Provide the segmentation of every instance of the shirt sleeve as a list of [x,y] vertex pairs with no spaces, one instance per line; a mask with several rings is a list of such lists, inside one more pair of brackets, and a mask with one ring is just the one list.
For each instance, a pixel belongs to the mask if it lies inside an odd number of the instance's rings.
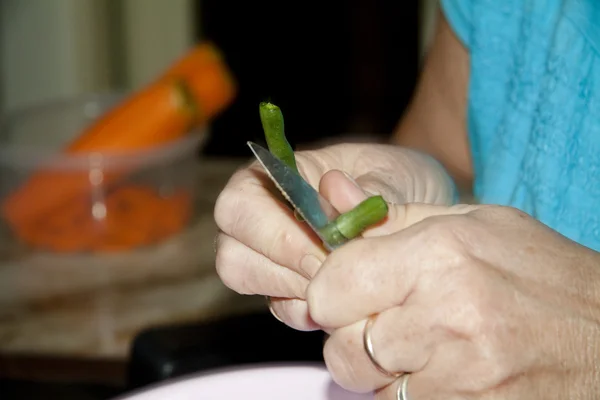
[[472,17],[473,0],[440,0],[442,11],[449,24],[459,39],[468,50],[471,45]]

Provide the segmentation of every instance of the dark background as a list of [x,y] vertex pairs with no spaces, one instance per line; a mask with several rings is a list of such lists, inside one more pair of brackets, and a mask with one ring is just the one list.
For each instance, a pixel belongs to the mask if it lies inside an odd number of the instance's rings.
[[258,111],[259,101],[269,100],[280,106],[284,114],[287,137],[294,147],[319,140],[338,137],[343,134],[371,134],[381,138],[390,134],[401,115],[413,91],[418,70],[418,14],[419,6],[417,1],[376,1],[372,0],[328,1],[305,0],[301,2],[268,0],[252,1],[202,0],[197,37],[215,42],[222,50],[239,84],[239,94],[234,104],[213,122],[211,138],[203,152],[214,155],[245,156],[249,154],[245,144],[247,140],[261,140],[262,132]]
[[[418,40],[419,2],[395,0],[304,1],[300,2],[264,0],[258,1],[198,0],[197,39],[210,39],[221,48],[238,82],[239,94],[232,106],[215,120],[211,127],[212,136],[202,153],[209,155],[250,157],[245,141],[249,140],[262,141],[263,134],[258,113],[258,103],[269,99],[281,107],[285,117],[287,137],[294,147],[325,139],[335,139],[347,134],[369,134],[375,140],[385,139],[395,127],[413,92],[418,71]],[[138,385],[148,384],[168,378],[161,373],[174,365],[178,375],[227,363],[239,363],[242,356],[248,361],[260,361],[255,357],[299,359],[299,354],[285,353],[271,336],[265,336],[263,332],[270,332],[284,343],[291,343],[285,336],[297,334],[291,330],[281,331],[283,325],[272,326],[276,322],[269,314],[258,321],[238,320],[204,326],[164,327],[150,330],[140,335],[133,350],[127,385],[72,384],[68,382],[37,382],[0,379],[0,399],[20,399],[105,400]],[[238,340],[241,331],[254,343],[244,348],[258,351],[243,354],[238,350],[230,354],[231,346],[216,346],[232,334]],[[291,348],[317,350],[316,354],[301,350],[303,358],[319,358],[322,338],[303,334],[292,341],[299,345],[301,340],[310,340],[306,347]],[[99,376],[126,367],[100,364],[95,367]],[[259,338],[269,338],[269,343],[259,347]],[[0,371],[10,365],[0,358]],[[258,332],[255,336],[249,335],[250,330]],[[269,356],[268,349],[276,351]]]

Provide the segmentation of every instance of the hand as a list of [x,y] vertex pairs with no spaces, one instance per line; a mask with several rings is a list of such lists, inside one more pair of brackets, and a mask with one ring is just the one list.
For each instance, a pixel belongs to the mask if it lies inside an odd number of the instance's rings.
[[[306,224],[297,221],[257,162],[235,173],[218,198],[214,214],[220,232],[217,239],[216,268],[224,284],[241,294],[259,294],[273,297],[273,310],[282,321],[296,329],[307,330],[320,328],[309,318],[305,297],[306,286],[325,258],[325,254],[320,244]],[[320,184],[322,192],[341,213],[347,211],[357,203],[356,198],[365,196],[363,189],[373,194],[382,194],[389,202],[400,203],[416,201],[441,204],[448,204],[452,199],[452,188],[449,179],[441,167],[429,157],[395,146],[348,144],[327,147],[320,150],[297,153],[297,163],[302,174],[316,189]],[[387,233],[385,223],[367,233],[366,236]],[[343,171],[356,178],[355,185],[339,171]]]
[[307,298],[310,314],[316,323],[332,332],[324,350],[326,362],[336,382],[348,389],[363,392],[378,390],[378,399],[393,399],[400,380],[394,382],[377,371],[363,350],[362,337],[366,317],[378,313],[371,330],[376,360],[388,371],[409,373],[408,393],[411,400],[458,399],[518,399],[537,400],[597,398],[600,383],[600,254],[571,241],[517,210],[498,206],[465,206],[443,207],[420,205],[395,206],[397,232],[385,236],[361,239],[347,244],[330,254],[308,287]]

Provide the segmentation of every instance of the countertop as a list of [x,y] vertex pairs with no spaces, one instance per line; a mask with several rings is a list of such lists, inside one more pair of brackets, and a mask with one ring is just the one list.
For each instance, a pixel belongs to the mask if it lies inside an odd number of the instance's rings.
[[213,217],[214,201],[230,176],[246,160],[205,160],[200,165],[201,177],[198,183],[202,189],[198,207],[201,211],[196,223],[185,232],[154,248],[121,255],[105,256],[66,256],[19,253],[18,249],[2,249],[3,259],[0,263],[0,354],[4,356],[46,356],[82,359],[125,360],[133,339],[141,330],[152,326],[200,320],[264,308],[264,300],[258,296],[241,296],[226,288],[220,281],[214,269],[214,251],[213,246],[216,229]]
[[[0,243],[0,375],[21,379],[53,376],[61,367],[70,376],[80,374],[83,381],[93,379],[98,369],[105,375],[113,374],[113,381],[119,381],[133,340],[139,332],[149,327],[199,321],[265,309],[263,296],[241,296],[226,288],[215,273],[213,246],[216,228],[213,217],[214,202],[229,178],[246,160],[204,160],[199,164],[201,196],[198,200],[199,218],[187,231],[155,248],[116,256],[65,256],[30,254]],[[48,363],[47,358],[65,360],[57,370],[56,363]],[[33,364],[39,366],[37,371],[31,370]]]

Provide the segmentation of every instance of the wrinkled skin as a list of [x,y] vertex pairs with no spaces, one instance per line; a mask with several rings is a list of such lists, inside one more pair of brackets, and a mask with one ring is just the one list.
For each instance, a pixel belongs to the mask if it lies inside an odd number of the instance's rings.
[[409,391],[412,399],[563,399],[593,399],[600,384],[597,366],[600,362],[600,260],[598,254],[563,237],[519,211],[508,207],[484,206],[437,207],[424,205],[396,206],[396,233],[352,242],[331,254],[311,282],[307,291],[307,301],[311,317],[320,326],[332,333],[325,346],[325,359],[334,379],[342,386],[355,391],[380,390],[379,399],[394,399],[397,382],[384,377],[373,368],[362,347],[362,334],[366,317],[381,312],[373,326],[372,337],[378,360],[387,370],[410,372]]
[[[371,193],[381,193],[391,203],[388,220],[364,233],[364,238],[350,242],[326,257],[315,238],[274,195],[269,182],[255,164],[235,174],[216,203],[215,216],[220,230],[217,249],[217,271],[226,285],[240,293],[275,296],[274,311],[283,322],[299,330],[322,329],[331,334],[324,348],[325,361],[335,381],[347,389],[360,392],[376,390],[378,399],[394,400],[399,381],[383,376],[372,366],[362,347],[362,330],[369,315],[379,314],[371,332],[379,362],[388,370],[411,372],[408,388],[411,399],[593,399],[600,384],[600,255],[574,243],[512,207],[448,205],[452,194],[446,179],[432,162],[412,153],[398,153],[386,146],[345,146],[300,154],[298,158],[303,175],[328,198],[340,212],[347,211]],[[377,164],[378,168],[357,161],[361,158]],[[355,184],[340,170],[356,178]]]
[[[305,292],[309,281],[316,272],[326,255],[316,237],[305,224],[299,224],[258,163],[254,162],[249,166],[238,171],[230,180],[218,198],[215,208],[215,219],[220,230],[217,240],[217,271],[225,285],[242,294],[259,294],[273,297],[272,307],[283,321],[296,329],[305,330],[320,329],[310,318],[305,300]],[[331,198],[340,212],[345,212],[354,206],[358,195],[362,200],[364,193],[344,178],[343,172],[353,177],[358,185],[368,192],[383,195],[386,200],[395,203],[422,202],[448,205],[452,198],[452,187],[449,178],[438,164],[427,156],[390,145],[340,144],[313,151],[298,152],[296,156],[299,169],[309,183]],[[382,234],[387,231],[384,224],[365,235]]]

